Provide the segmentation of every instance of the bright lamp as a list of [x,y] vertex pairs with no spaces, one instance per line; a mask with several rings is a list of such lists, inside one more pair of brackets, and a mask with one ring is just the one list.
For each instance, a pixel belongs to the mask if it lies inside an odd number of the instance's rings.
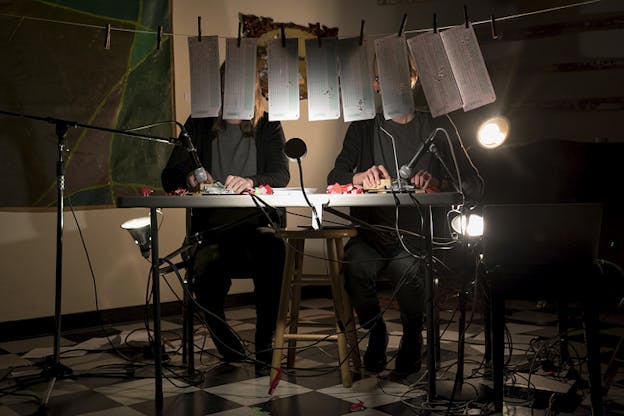
[[480,145],[488,149],[494,148],[500,146],[507,138],[509,131],[509,122],[505,117],[499,116],[488,119],[483,123],[482,123],[477,133],[477,140]]
[[468,215],[462,214],[454,217],[451,221],[451,226],[456,233],[469,237],[478,237],[482,236],[483,232],[483,228],[484,224],[483,219],[480,215],[476,214],[472,214]]
[[135,242],[139,247],[143,257],[148,258],[150,253],[151,243],[151,220],[149,216],[147,216],[129,220],[121,224],[121,227],[129,232]]

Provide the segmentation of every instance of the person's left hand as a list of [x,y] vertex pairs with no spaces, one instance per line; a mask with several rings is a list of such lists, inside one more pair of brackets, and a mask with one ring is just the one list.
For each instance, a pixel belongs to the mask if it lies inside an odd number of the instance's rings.
[[239,194],[249,189],[253,188],[253,182],[251,179],[238,176],[229,175],[226,179],[224,186],[225,188],[233,191],[234,193]]
[[414,185],[417,188],[425,190],[431,187],[435,188],[439,188],[440,181],[429,172],[425,170],[420,170],[410,179],[410,183]]

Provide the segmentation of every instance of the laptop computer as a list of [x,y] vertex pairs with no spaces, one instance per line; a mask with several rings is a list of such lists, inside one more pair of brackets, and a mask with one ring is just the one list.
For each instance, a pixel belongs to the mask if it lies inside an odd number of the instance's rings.
[[483,264],[488,268],[498,266],[514,268],[525,267],[585,265],[590,264],[597,258],[600,241],[600,233],[602,221],[602,205],[591,203],[564,203],[560,204],[495,204],[483,206],[484,228],[482,242]]

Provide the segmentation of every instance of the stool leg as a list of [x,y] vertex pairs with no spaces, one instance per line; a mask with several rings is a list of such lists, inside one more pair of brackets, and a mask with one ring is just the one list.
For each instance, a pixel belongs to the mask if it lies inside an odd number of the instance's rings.
[[283,277],[281,292],[280,296],[277,320],[276,324],[274,345],[272,361],[272,367],[270,373],[270,385],[274,386],[274,381],[277,375],[277,371],[281,366],[282,351],[284,343],[284,336],[286,321],[286,317],[289,307],[291,283],[293,276],[295,257],[295,252],[286,240],[286,253]]
[[[340,278],[339,280],[340,284],[344,307],[344,315],[346,331],[347,343],[350,353],[353,372],[360,373],[361,363],[359,348],[358,337],[355,322],[354,310],[344,286],[344,280],[343,267],[342,263],[338,263],[338,267]],[[337,258],[341,260],[344,259],[344,248],[342,239],[337,239],[336,244]]]
[[[301,292],[305,243],[305,239],[298,239],[290,243],[294,246],[295,256],[293,278],[291,288],[290,317],[289,330],[289,334],[296,334],[298,331],[299,311],[301,298]],[[288,342],[287,361],[286,366],[289,368],[293,368],[296,356],[296,349],[297,339],[289,339]]]
[[337,248],[337,239],[326,239],[329,262],[329,272],[331,281],[332,293],[334,304],[334,308],[337,320],[336,324],[337,332],[338,351],[339,355],[341,374],[343,385],[348,388],[352,386],[352,375],[349,366],[349,353],[347,344],[345,318],[345,307],[343,295],[343,286],[341,283],[340,266]]

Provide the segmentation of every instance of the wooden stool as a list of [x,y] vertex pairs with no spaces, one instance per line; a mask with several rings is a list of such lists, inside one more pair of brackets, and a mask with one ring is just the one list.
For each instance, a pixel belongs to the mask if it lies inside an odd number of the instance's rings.
[[[352,306],[345,291],[340,262],[344,255],[343,238],[358,235],[355,228],[324,228],[319,230],[312,229],[290,230],[278,230],[276,235],[284,239],[286,246],[286,255],[282,287],[275,333],[274,347],[270,377],[271,386],[274,386],[277,370],[281,365],[284,348],[284,342],[288,340],[287,359],[287,367],[292,368],[294,364],[297,340],[337,340],[342,383],[346,387],[351,387],[353,379],[350,367],[350,360],[354,370],[359,371],[360,365],[360,358]],[[329,334],[297,334],[301,289],[305,285],[330,285],[336,318],[335,333]],[[329,272],[328,276],[307,277],[303,275],[303,267],[305,239],[324,239],[326,243]],[[290,319],[287,332],[287,315],[290,310]]]

